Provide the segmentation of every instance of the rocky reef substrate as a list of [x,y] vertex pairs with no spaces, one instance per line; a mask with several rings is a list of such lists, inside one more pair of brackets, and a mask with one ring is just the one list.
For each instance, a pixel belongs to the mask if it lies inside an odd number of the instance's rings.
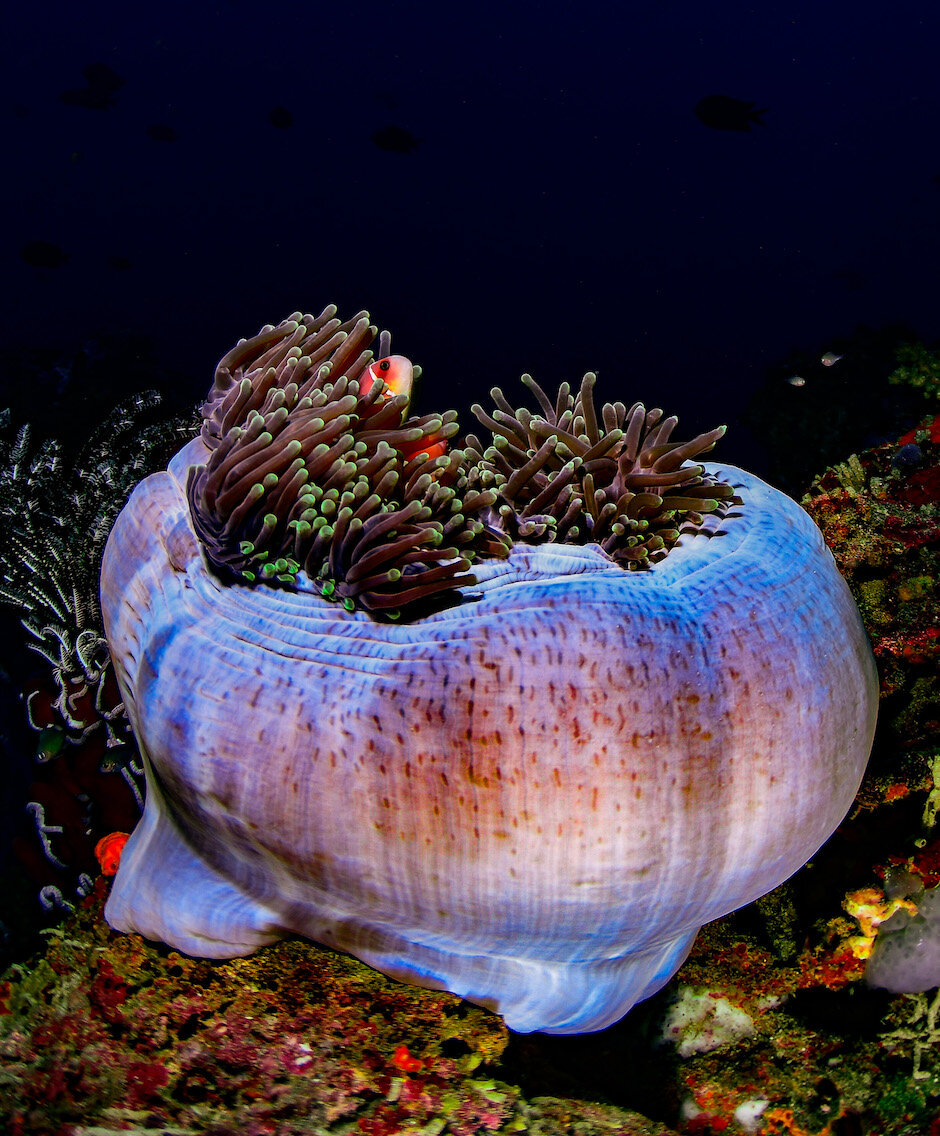
[[64,923],[46,930],[47,948],[0,977],[0,1127],[12,1134],[168,1133],[369,1136],[505,1133],[652,1136],[734,1133],[804,1136],[940,1136],[940,991],[897,993],[871,986],[864,976],[882,925],[900,911],[909,923],[924,895],[940,885],[940,447],[940,418],[897,440],[852,457],[816,478],[802,502],[822,530],[859,604],[879,662],[882,713],[871,765],[854,807],[836,834],[802,871],[768,897],[705,928],[684,967],[666,989],[605,1032],[577,1037],[509,1034],[497,1017],[460,999],[397,984],[349,958],[299,940],[280,942],[247,959],[218,962],[191,959],[138,938],[111,933],[100,914],[110,881],[102,877]]

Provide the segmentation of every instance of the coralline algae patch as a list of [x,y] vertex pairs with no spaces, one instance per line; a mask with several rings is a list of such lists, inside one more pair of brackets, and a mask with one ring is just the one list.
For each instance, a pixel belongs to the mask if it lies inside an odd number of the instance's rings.
[[814,481],[802,503],[821,530],[861,610],[878,662],[882,696],[879,728],[884,736],[886,728],[905,749],[937,743],[940,734],[940,429],[940,415],[892,444],[879,446],[826,471]]
[[45,956],[28,966],[13,966],[0,982],[0,1130],[12,1136],[75,1136],[79,1133],[119,1131],[287,1136],[316,1133],[386,1136],[406,1132],[431,1136],[536,1131],[552,1136],[572,1131],[668,1136],[668,1130],[612,1106],[547,1098],[527,1100],[519,1089],[493,1078],[509,1036],[499,1017],[454,997],[395,983],[352,959],[299,940],[281,942],[248,959],[219,962],[193,959],[108,930],[101,913],[108,883],[100,877],[93,894],[51,937]]
[[[930,1045],[929,1023],[914,999],[893,999],[856,981],[831,990],[821,980],[815,983],[804,954],[788,966],[755,943],[731,918],[706,927],[675,987],[663,993],[656,1020],[647,1022],[647,1029],[656,1029],[660,1053],[673,1055],[669,1085],[676,1131],[693,1136],[732,1134],[810,1136],[901,1136],[940,1131],[940,1086]],[[641,1067],[639,1075],[654,1082],[656,1070]],[[740,963],[736,978],[732,958]]]
[[679,1057],[689,1057],[696,1053],[705,1053],[731,1045],[743,1039],[753,1037],[755,1033],[754,1019],[742,1008],[734,1006],[728,999],[719,994],[681,986],[675,993],[663,1025],[661,1040],[675,1044]]

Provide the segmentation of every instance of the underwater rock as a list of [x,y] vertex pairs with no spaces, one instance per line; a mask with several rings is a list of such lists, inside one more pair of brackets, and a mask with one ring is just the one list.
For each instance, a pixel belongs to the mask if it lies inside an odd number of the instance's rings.
[[373,1136],[408,1130],[468,1136],[532,1129],[548,1136],[563,1136],[577,1122],[583,1131],[668,1136],[668,1129],[610,1105],[549,1098],[530,1099],[516,1086],[494,1079],[509,1035],[497,1017],[445,993],[433,993],[393,983],[354,960],[298,940],[279,943],[247,960],[216,962],[190,959],[108,931],[101,910],[106,888],[100,879],[94,893],[51,939],[44,955],[29,967],[14,967],[0,982],[0,1128],[14,1136],[41,1136],[81,1130],[110,1131],[275,1132],[282,1136],[350,1129]]
[[880,925],[866,970],[866,979],[871,985],[897,992],[914,993],[940,986],[940,890],[935,888],[926,892],[917,900],[915,914],[901,909]]

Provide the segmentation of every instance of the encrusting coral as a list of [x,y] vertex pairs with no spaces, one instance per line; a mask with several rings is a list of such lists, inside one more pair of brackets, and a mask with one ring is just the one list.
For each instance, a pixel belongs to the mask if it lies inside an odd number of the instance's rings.
[[111,532],[102,567],[102,607],[115,670],[147,771],[146,813],[125,848],[105,914],[111,924],[210,958],[244,954],[292,930],[349,952],[397,978],[451,991],[498,1010],[517,1031],[575,1032],[601,1029],[661,987],[682,962],[701,924],[765,893],[801,866],[838,825],[857,789],[869,753],[877,703],[875,668],[858,612],[815,526],[794,502],[740,469],[696,461],[721,432],[673,444],[673,421],[638,404],[594,407],[591,375],[552,401],[531,383],[540,411],[514,410],[497,391],[492,447],[473,439],[444,453],[454,431],[451,415],[406,416],[410,363],[365,353],[373,332],[364,313],[343,326],[329,309],[317,318],[299,315],[238,345],[223,361],[206,407],[204,433],[138,486]]

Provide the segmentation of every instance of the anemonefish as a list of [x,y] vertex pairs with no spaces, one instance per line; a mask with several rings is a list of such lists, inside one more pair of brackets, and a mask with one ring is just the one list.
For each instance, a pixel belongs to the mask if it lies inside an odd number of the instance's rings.
[[406,460],[424,453],[430,459],[436,458],[445,454],[447,450],[447,446],[446,441],[441,440],[428,445],[421,447],[420,444],[412,443],[410,444],[406,443],[402,445],[401,451]]
[[[377,380],[381,379],[388,389],[383,394],[383,399],[396,395],[406,395],[410,400],[414,379],[414,371],[411,361],[406,357],[399,355],[392,355],[375,361],[361,374],[358,381],[361,395],[367,394]],[[425,453],[431,460],[446,453],[447,446],[443,439],[430,445],[422,446],[418,443],[405,443],[399,447],[406,460]]]
[[407,395],[410,401],[414,377],[412,363],[408,358],[400,355],[393,355],[374,361],[361,375],[358,380],[361,395],[367,394],[377,379],[383,380],[388,388],[385,397],[396,395]]

